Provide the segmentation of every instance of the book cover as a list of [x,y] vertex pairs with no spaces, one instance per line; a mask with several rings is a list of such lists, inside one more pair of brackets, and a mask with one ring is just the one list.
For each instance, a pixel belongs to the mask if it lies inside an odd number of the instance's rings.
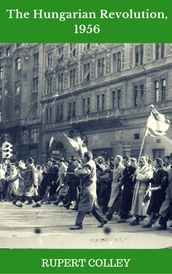
[[172,241],[171,237],[172,217],[171,169],[172,159],[171,99],[172,95],[172,36],[170,31],[172,23],[171,12],[172,4],[168,1],[141,1],[129,0],[85,1],[28,1],[10,0],[0,2],[0,23],[1,27],[0,46],[0,218],[0,273],[163,273],[172,273],[170,264]]

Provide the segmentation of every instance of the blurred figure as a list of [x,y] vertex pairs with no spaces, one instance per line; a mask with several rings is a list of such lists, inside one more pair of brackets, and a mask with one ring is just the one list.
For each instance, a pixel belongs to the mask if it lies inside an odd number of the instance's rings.
[[116,155],[114,162],[113,177],[110,200],[108,204],[108,209],[106,213],[106,216],[108,220],[111,220],[112,217],[114,212],[119,212],[120,208],[121,190],[121,185],[120,183],[122,176],[124,168],[123,164],[122,163],[123,159],[122,156],[118,155]]
[[125,168],[124,168],[121,180],[121,184],[123,187],[121,199],[120,210],[120,218],[117,223],[121,223],[126,222],[127,219],[131,217],[131,215],[130,213],[133,195],[135,183],[135,179],[134,176],[136,169],[137,168],[132,165],[131,166],[131,161],[130,157],[124,157],[123,162]]
[[6,197],[4,197],[4,192],[5,178],[5,171],[4,167],[2,163],[0,163],[0,200],[2,200]]
[[37,196],[38,186],[37,172],[35,167],[33,158],[30,157],[27,161],[27,167],[25,173],[25,196],[26,204],[31,204],[34,196]]
[[151,181],[151,187],[147,190],[150,191],[151,191],[151,195],[150,202],[148,208],[147,213],[149,216],[149,221],[145,224],[142,226],[145,228],[150,228],[157,220],[159,216],[159,211],[163,202],[165,198],[165,192],[168,185],[168,173],[165,169],[164,171],[164,164],[162,159],[161,158],[157,158],[156,160],[156,164],[155,169],[153,173],[153,177]]
[[142,220],[146,215],[146,214],[148,203],[144,203],[144,198],[147,190],[149,186],[150,180],[152,179],[153,175],[153,167],[148,163],[148,159],[145,154],[144,156],[141,156],[139,166],[136,171],[136,182],[135,186],[134,191],[132,202],[132,206],[131,213],[136,218],[129,224],[134,225],[139,225],[141,219]]
[[13,200],[16,195],[17,197],[17,193],[19,185],[19,179],[18,175],[19,175],[15,165],[13,164],[10,165],[10,170],[9,174],[5,179],[8,183],[7,196],[9,200]]

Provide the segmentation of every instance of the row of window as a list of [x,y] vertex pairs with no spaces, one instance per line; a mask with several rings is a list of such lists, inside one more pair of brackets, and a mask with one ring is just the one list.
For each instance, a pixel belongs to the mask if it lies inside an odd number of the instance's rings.
[[[56,122],[61,121],[65,119],[68,120],[76,116],[76,104],[73,97],[73,101],[67,103],[67,115],[68,116],[64,117],[64,107],[63,103],[61,103],[57,104],[56,109]],[[163,79],[157,80],[154,83],[154,89],[155,103],[165,102],[167,97],[166,80],[164,77]],[[138,84],[133,86],[133,95],[132,99],[134,108],[135,107],[140,107],[146,105],[145,98],[145,88],[144,84]],[[111,99],[111,109],[121,109],[123,108],[123,104],[122,91],[121,89],[114,89],[116,90],[112,90]],[[96,97],[94,109],[94,112],[102,112],[106,110],[106,94],[102,93],[103,94],[97,94]],[[83,98],[82,99],[81,103],[82,115],[86,115],[92,112],[91,105],[91,96],[87,96]],[[51,124],[53,115],[53,110],[52,106],[48,107],[47,105],[46,110],[46,122]]]
[[[142,44],[135,46],[134,51],[134,60],[135,66],[143,65],[144,49],[144,45]],[[165,44],[155,44],[155,60],[157,60],[161,59],[165,57]],[[65,59],[65,48],[66,47],[62,46],[57,49],[57,62],[60,63],[64,61]],[[67,58],[71,58],[77,56],[77,44],[70,44],[69,53],[69,57]],[[53,52],[51,51],[47,53],[47,55],[46,66],[49,67],[53,66]],[[91,46],[90,42],[85,44],[83,44],[82,52],[86,51],[90,50]],[[121,62],[121,53],[118,53],[119,56],[114,57]]]
[[[143,65],[144,51],[144,45],[143,44],[135,46],[134,51],[134,65],[137,66]],[[121,57],[121,53],[120,51],[118,52],[113,54],[113,72],[116,72],[121,71],[121,65],[122,61]],[[163,59],[165,56],[165,44],[155,44],[155,60]],[[105,57],[98,59],[98,77],[104,76],[105,72]],[[57,62],[59,63],[64,61],[65,60],[64,56],[65,50],[65,48],[66,47],[62,46],[57,48]],[[69,58],[71,58],[77,56],[77,44],[75,44],[71,43],[70,45],[69,43],[70,49],[70,53]],[[52,51],[47,53],[46,62],[46,66],[49,67],[53,66],[53,53]],[[35,67],[39,66],[39,52],[37,52],[33,54],[33,67]],[[15,59],[15,70],[17,71],[21,70],[21,58],[19,57]],[[87,44],[83,44],[83,51],[87,51],[91,49],[91,44],[89,43],[85,43]],[[10,56],[10,48],[6,48],[6,52],[7,56]],[[89,70],[88,65],[89,67],[88,63],[85,68],[86,72],[87,71]],[[0,71],[0,79],[2,79],[2,71]],[[0,52],[2,55],[1,51]]]
[[[121,72],[122,68],[122,61],[121,52],[118,52],[113,54],[112,63],[112,67],[113,73]],[[101,78],[101,77],[105,76],[106,72],[105,60],[105,56],[97,60],[97,78]],[[82,78],[83,82],[89,82],[91,79],[91,64],[90,62],[85,64],[82,67]],[[143,65],[143,45],[136,46],[135,66],[136,65]],[[77,84],[77,70],[74,68],[69,71],[69,86],[74,88]],[[58,91],[60,91],[64,90],[64,87],[65,77],[64,73],[60,73],[57,77],[58,78],[57,83],[57,87]],[[53,91],[52,78],[50,77],[47,81],[46,94],[50,94],[54,92]],[[163,53],[164,55],[164,50],[159,46],[157,48],[162,50],[160,55],[156,56],[165,56],[161,54]]]

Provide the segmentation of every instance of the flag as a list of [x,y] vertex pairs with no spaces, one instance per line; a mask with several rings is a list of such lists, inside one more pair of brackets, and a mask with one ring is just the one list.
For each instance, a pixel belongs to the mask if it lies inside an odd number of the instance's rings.
[[69,138],[64,132],[63,134],[67,139],[72,147],[77,151],[79,151],[80,147],[79,143],[75,140],[71,138]]
[[148,118],[146,126],[147,128],[147,136],[148,134],[153,137],[166,135],[166,131],[167,131],[170,125],[170,121],[165,115],[160,113],[154,108],[152,108],[151,113]]
[[55,140],[56,139],[52,136],[49,142],[49,149],[53,143]]
[[64,132],[63,134],[67,139],[72,147],[79,153],[83,156],[85,152],[89,151],[88,150],[87,147],[84,143],[84,141],[80,138],[82,137],[77,137],[75,141],[74,139],[68,137]]

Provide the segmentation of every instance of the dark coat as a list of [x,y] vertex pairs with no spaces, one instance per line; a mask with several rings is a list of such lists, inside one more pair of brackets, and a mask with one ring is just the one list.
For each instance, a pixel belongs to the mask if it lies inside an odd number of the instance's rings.
[[152,214],[150,213],[154,213],[158,214],[162,204],[165,199],[166,191],[168,184],[168,172],[163,169],[158,169],[154,171],[152,180],[151,181],[151,187],[160,187],[160,189],[158,190],[152,191],[152,193],[150,201],[147,212],[148,215]]
[[130,166],[125,167],[124,171],[123,171],[121,183],[123,186],[123,188],[121,200],[121,210],[122,214],[127,213],[131,210],[132,199],[134,190],[135,180],[133,178],[134,174],[136,170],[136,168],[130,165]]

